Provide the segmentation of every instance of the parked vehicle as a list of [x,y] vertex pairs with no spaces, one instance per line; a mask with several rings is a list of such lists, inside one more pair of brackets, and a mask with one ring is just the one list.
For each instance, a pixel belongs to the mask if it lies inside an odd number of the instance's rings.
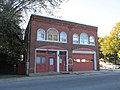
[[106,68],[104,69],[120,69],[120,65],[116,65],[111,63],[106,63],[104,67]]

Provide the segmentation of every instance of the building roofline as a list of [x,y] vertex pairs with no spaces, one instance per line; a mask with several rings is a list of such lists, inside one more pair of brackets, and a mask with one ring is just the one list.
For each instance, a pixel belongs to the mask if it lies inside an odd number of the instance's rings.
[[98,28],[99,27],[95,26],[84,24],[79,23],[71,21],[60,19],[58,19],[50,17],[40,15],[32,14],[31,15],[30,20],[32,16],[40,17],[50,19],[58,21],[62,21],[63,22],[75,24],[87,26]]

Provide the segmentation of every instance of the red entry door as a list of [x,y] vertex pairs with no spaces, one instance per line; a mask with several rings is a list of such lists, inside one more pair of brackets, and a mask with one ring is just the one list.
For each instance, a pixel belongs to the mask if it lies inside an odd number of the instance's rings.
[[49,57],[49,71],[55,71],[55,58],[53,57]]
[[47,66],[46,57],[45,56],[37,56],[36,59],[36,72],[47,72],[47,71],[46,64]]

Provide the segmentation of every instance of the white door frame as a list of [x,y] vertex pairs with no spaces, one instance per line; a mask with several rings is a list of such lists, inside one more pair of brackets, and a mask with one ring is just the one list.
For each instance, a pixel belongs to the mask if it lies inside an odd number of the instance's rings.
[[60,52],[61,51],[65,51],[66,53],[66,70],[68,73],[68,50],[61,50],[49,49],[42,49],[36,48],[35,51],[35,60],[34,73],[36,73],[36,57],[37,51],[57,51],[57,68],[56,68],[58,73],[59,71],[60,73],[60,68],[59,64],[60,56],[59,58],[60,54],[59,56]]

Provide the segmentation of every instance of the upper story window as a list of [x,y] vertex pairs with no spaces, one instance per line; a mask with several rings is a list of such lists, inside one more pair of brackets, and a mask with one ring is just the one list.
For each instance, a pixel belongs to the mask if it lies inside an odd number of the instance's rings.
[[60,35],[60,42],[67,42],[67,34],[65,32],[61,32]]
[[39,29],[37,32],[37,40],[45,40],[45,31],[43,29]]
[[91,45],[94,45],[95,43],[94,37],[92,36],[91,35],[89,39],[91,40],[89,40]]
[[56,41],[60,40],[59,39],[59,35],[58,31],[54,28],[50,28],[49,30],[48,28],[47,35],[47,40]]
[[78,44],[79,43],[79,39],[78,34],[73,34],[73,44]]
[[85,33],[81,33],[80,36],[80,44],[88,44],[88,35]]

